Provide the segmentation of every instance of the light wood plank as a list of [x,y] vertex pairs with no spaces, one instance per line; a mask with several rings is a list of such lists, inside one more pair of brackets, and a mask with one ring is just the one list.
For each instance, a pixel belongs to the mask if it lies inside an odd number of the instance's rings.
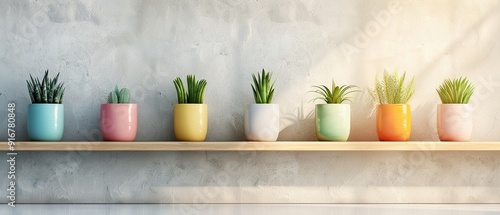
[[[231,142],[16,142],[15,151],[500,151],[500,142],[435,142],[431,141],[407,142],[390,142],[368,141],[340,142],[298,141],[258,142],[242,142],[235,141]],[[8,147],[7,142],[1,142],[0,151],[7,151]]]

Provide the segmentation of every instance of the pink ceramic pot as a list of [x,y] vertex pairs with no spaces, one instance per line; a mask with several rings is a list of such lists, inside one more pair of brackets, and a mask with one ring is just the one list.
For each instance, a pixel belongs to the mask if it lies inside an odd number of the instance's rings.
[[471,137],[472,133],[473,125],[473,107],[469,104],[438,104],[437,109],[437,124],[438,134],[441,141],[469,141]]
[[137,104],[102,104],[100,114],[100,129],[102,134],[105,141],[134,141],[136,137],[137,129]]

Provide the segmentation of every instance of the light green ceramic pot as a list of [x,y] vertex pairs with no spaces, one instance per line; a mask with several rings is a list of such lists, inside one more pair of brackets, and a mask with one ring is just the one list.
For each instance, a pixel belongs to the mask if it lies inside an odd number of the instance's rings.
[[350,124],[351,119],[350,114],[350,104],[316,104],[316,132],[318,140],[329,141],[345,141],[348,139],[350,132]]

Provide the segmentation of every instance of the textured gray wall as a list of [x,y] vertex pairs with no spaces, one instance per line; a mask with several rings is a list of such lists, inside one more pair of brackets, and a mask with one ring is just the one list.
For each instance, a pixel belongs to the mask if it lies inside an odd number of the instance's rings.
[[[340,84],[357,84],[363,91],[352,102],[352,125],[351,140],[376,140],[372,101],[367,92],[376,74],[396,68],[416,77],[416,93],[412,100],[413,120],[412,140],[436,140],[435,107],[440,101],[434,90],[444,78],[466,75],[476,84],[474,134],[474,141],[500,141],[500,126],[497,122],[500,103],[495,96],[500,88],[500,47],[497,42],[500,37],[500,1],[366,1],[358,0],[316,1],[286,0],[268,1],[216,0],[212,1],[110,0],[69,1],[65,0],[37,1],[0,0],[0,62],[2,67],[0,85],[0,114],[5,116],[8,101],[17,103],[17,140],[26,140],[26,112],[29,101],[25,83],[30,73],[41,76],[44,69],[61,73],[61,79],[66,82],[67,92],[64,98],[66,123],[64,140],[99,140],[99,106],[116,83],[132,90],[132,101],[139,104],[139,128],[137,140],[173,140],[172,111],[176,96],[172,82],[175,77],[194,74],[209,81],[205,99],[209,107],[209,141],[243,140],[243,112],[246,104],[253,102],[250,88],[251,74],[265,68],[277,76],[275,103],[280,104],[282,118],[280,140],[315,140],[311,96],[307,93],[311,85],[328,84],[333,77]],[[152,152],[103,153],[93,152],[36,152],[19,155],[19,202],[500,202],[498,153],[384,153],[380,152],[352,153],[282,153]],[[0,130],[6,130],[6,117],[1,117]],[[0,139],[6,140],[6,132],[1,132]],[[6,178],[4,164],[0,172]],[[2,187],[6,186],[6,180],[0,180]]]
[[[500,160],[496,152],[465,153],[453,152],[432,153],[418,152],[359,152],[355,153],[333,152],[260,152],[256,153],[222,152],[94,152],[87,153],[66,152],[26,152],[18,156],[18,203],[100,203],[104,202],[121,203],[451,203],[498,203],[500,199]],[[2,154],[0,159],[5,160],[6,156]]]

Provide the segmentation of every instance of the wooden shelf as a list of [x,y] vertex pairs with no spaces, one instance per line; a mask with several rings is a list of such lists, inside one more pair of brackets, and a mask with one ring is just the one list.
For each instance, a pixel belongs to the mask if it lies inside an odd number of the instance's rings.
[[[16,142],[15,150],[18,151],[500,151],[500,142],[436,142],[432,141],[404,142],[355,141],[353,142],[331,142],[309,141],[289,141],[267,142],[82,142],[21,142]],[[7,151],[8,147],[7,142],[1,142],[0,151]]]

